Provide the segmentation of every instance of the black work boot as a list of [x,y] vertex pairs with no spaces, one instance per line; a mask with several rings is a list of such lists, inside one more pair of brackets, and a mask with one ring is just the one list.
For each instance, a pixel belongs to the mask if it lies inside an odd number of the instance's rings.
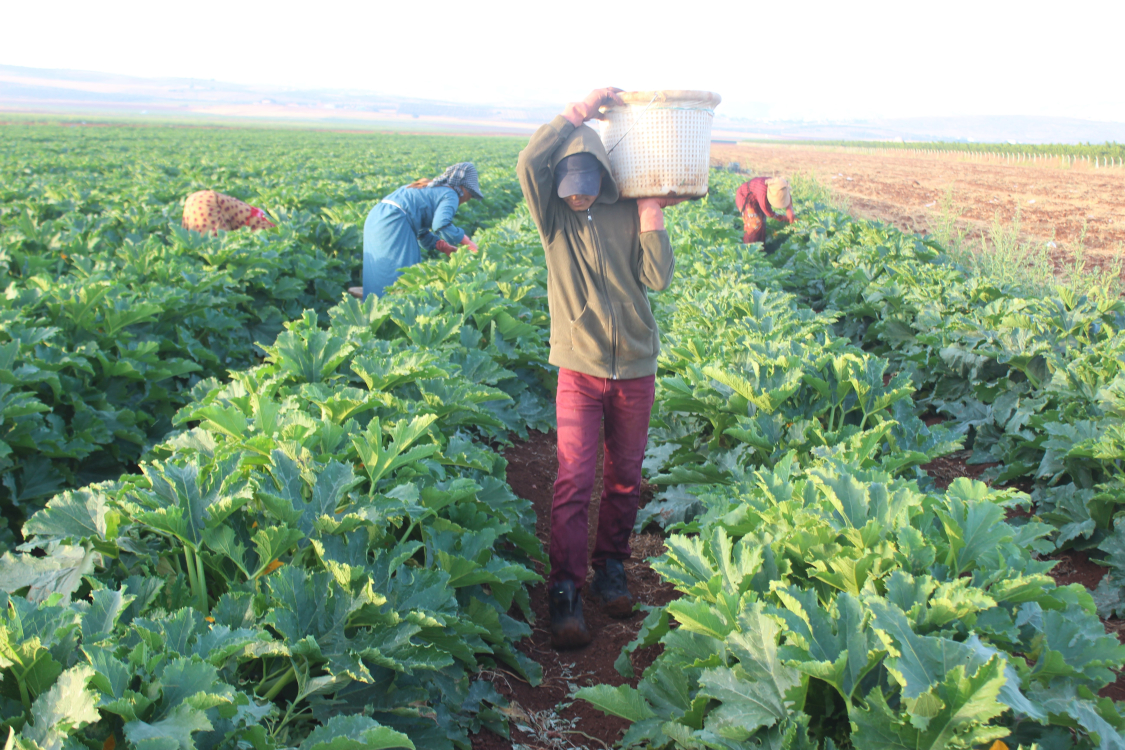
[[551,646],[557,649],[577,648],[588,644],[591,640],[584,620],[580,593],[572,581],[564,580],[551,586],[548,591],[548,601],[550,618]]
[[633,601],[627,586],[625,571],[622,561],[615,559],[608,559],[604,566],[595,566],[595,572],[591,587],[591,593],[601,601],[605,612],[614,618],[627,618],[633,613]]

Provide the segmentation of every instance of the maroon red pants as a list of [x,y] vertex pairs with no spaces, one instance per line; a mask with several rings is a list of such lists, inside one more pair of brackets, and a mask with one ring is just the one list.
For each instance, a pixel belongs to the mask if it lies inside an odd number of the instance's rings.
[[595,479],[599,432],[604,419],[603,491],[601,497],[596,541],[592,561],[596,566],[610,559],[628,559],[631,554],[629,539],[636,518],[641,482],[641,471],[655,389],[655,376],[623,380],[599,378],[560,368],[556,404],[558,431],[557,452],[559,467],[552,504],[549,556],[551,568],[549,584],[569,578],[580,589],[586,580],[588,543],[588,510]]
[[747,206],[742,213],[744,225],[743,243],[764,242],[766,231],[766,226],[764,216],[756,213],[752,206]]

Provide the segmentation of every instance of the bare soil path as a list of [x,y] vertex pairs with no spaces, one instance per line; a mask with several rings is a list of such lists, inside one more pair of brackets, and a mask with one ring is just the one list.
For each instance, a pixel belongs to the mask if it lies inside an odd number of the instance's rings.
[[881,220],[907,232],[932,233],[941,219],[943,199],[951,189],[955,213],[961,213],[961,225],[972,238],[986,232],[996,217],[1006,226],[1013,221],[1018,207],[1023,235],[1040,240],[1058,242],[1060,256],[1079,241],[1085,221],[1085,245],[1091,265],[1103,265],[1125,251],[1125,167],[1094,169],[1078,163],[1068,168],[1021,163],[1015,164],[970,159],[967,155],[918,156],[890,151],[876,155],[847,151],[758,144],[712,144],[712,163],[718,166],[737,162],[743,170],[759,175],[808,173],[845,199],[854,215]]
[[[570,695],[580,687],[597,684],[636,684],[637,680],[625,680],[613,666],[624,646],[634,639],[645,616],[642,611],[625,620],[615,620],[603,614],[594,600],[584,597],[584,615],[595,640],[585,648],[560,652],[550,648],[545,584],[534,585],[530,594],[536,618],[532,636],[517,647],[543,667],[544,679],[537,688],[504,671],[491,677],[498,690],[509,699],[510,741],[485,730],[473,738],[473,750],[509,750],[515,746],[536,750],[561,750],[611,748],[628,726],[626,721],[605,715],[582,701],[572,701]],[[557,470],[556,435],[552,433],[531,432],[529,440],[519,442],[506,452],[508,482],[516,494],[533,502],[537,518],[536,533],[546,549],[549,538],[550,507]],[[638,602],[658,607],[677,597],[672,587],[664,583],[644,560],[663,554],[663,536],[653,531],[631,537],[633,559],[625,563],[631,591]],[[659,655],[659,646],[634,652],[632,661],[637,676]],[[590,509],[590,546],[594,541],[601,486],[600,464]],[[643,491],[642,504],[652,498],[650,488]]]

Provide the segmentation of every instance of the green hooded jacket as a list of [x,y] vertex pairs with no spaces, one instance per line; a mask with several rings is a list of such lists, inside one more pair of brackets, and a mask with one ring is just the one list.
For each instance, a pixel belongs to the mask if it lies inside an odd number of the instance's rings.
[[[611,175],[607,153],[597,133],[585,124],[577,128],[561,115],[537,130],[519,157],[517,170],[521,186],[544,245],[548,274],[548,302],[551,321],[550,364],[601,378],[626,379],[655,375],[659,350],[659,332],[648,300],[646,287],[658,291],[670,285],[674,270],[674,255],[665,230],[641,233],[636,199],[622,199]],[[564,157],[583,152],[594,154],[603,167],[602,186],[598,198],[587,212],[575,212],[557,194],[553,171]]]

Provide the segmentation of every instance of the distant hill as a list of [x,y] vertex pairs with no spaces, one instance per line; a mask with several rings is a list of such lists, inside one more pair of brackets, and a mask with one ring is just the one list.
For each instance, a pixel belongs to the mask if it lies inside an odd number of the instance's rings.
[[0,65],[0,111],[19,112],[212,120],[217,118],[319,123],[338,126],[404,130],[465,130],[489,132],[528,132],[555,114],[557,108],[523,108],[493,107],[386,96],[363,91],[294,89],[236,84],[206,79],[146,78],[72,70],[40,69]]
[[[526,134],[555,115],[565,103],[528,106],[478,105],[387,96],[365,91],[325,89],[312,90],[236,84],[212,80],[177,78],[145,78],[87,71],[46,69],[0,65],[0,111],[211,120],[260,120],[358,128]],[[1033,143],[1125,142],[1125,124],[1056,117],[1018,116],[928,117],[858,121],[790,122],[725,117],[720,106],[713,129],[714,138],[733,139],[753,137],[792,139],[906,140],[911,141],[956,140]]]
[[803,123],[739,121],[742,129],[755,131],[761,137],[787,139],[946,141],[1041,143],[1084,143],[1125,142],[1125,124],[1058,117],[1024,116],[982,116],[942,117],[927,117],[841,122],[807,122]]

